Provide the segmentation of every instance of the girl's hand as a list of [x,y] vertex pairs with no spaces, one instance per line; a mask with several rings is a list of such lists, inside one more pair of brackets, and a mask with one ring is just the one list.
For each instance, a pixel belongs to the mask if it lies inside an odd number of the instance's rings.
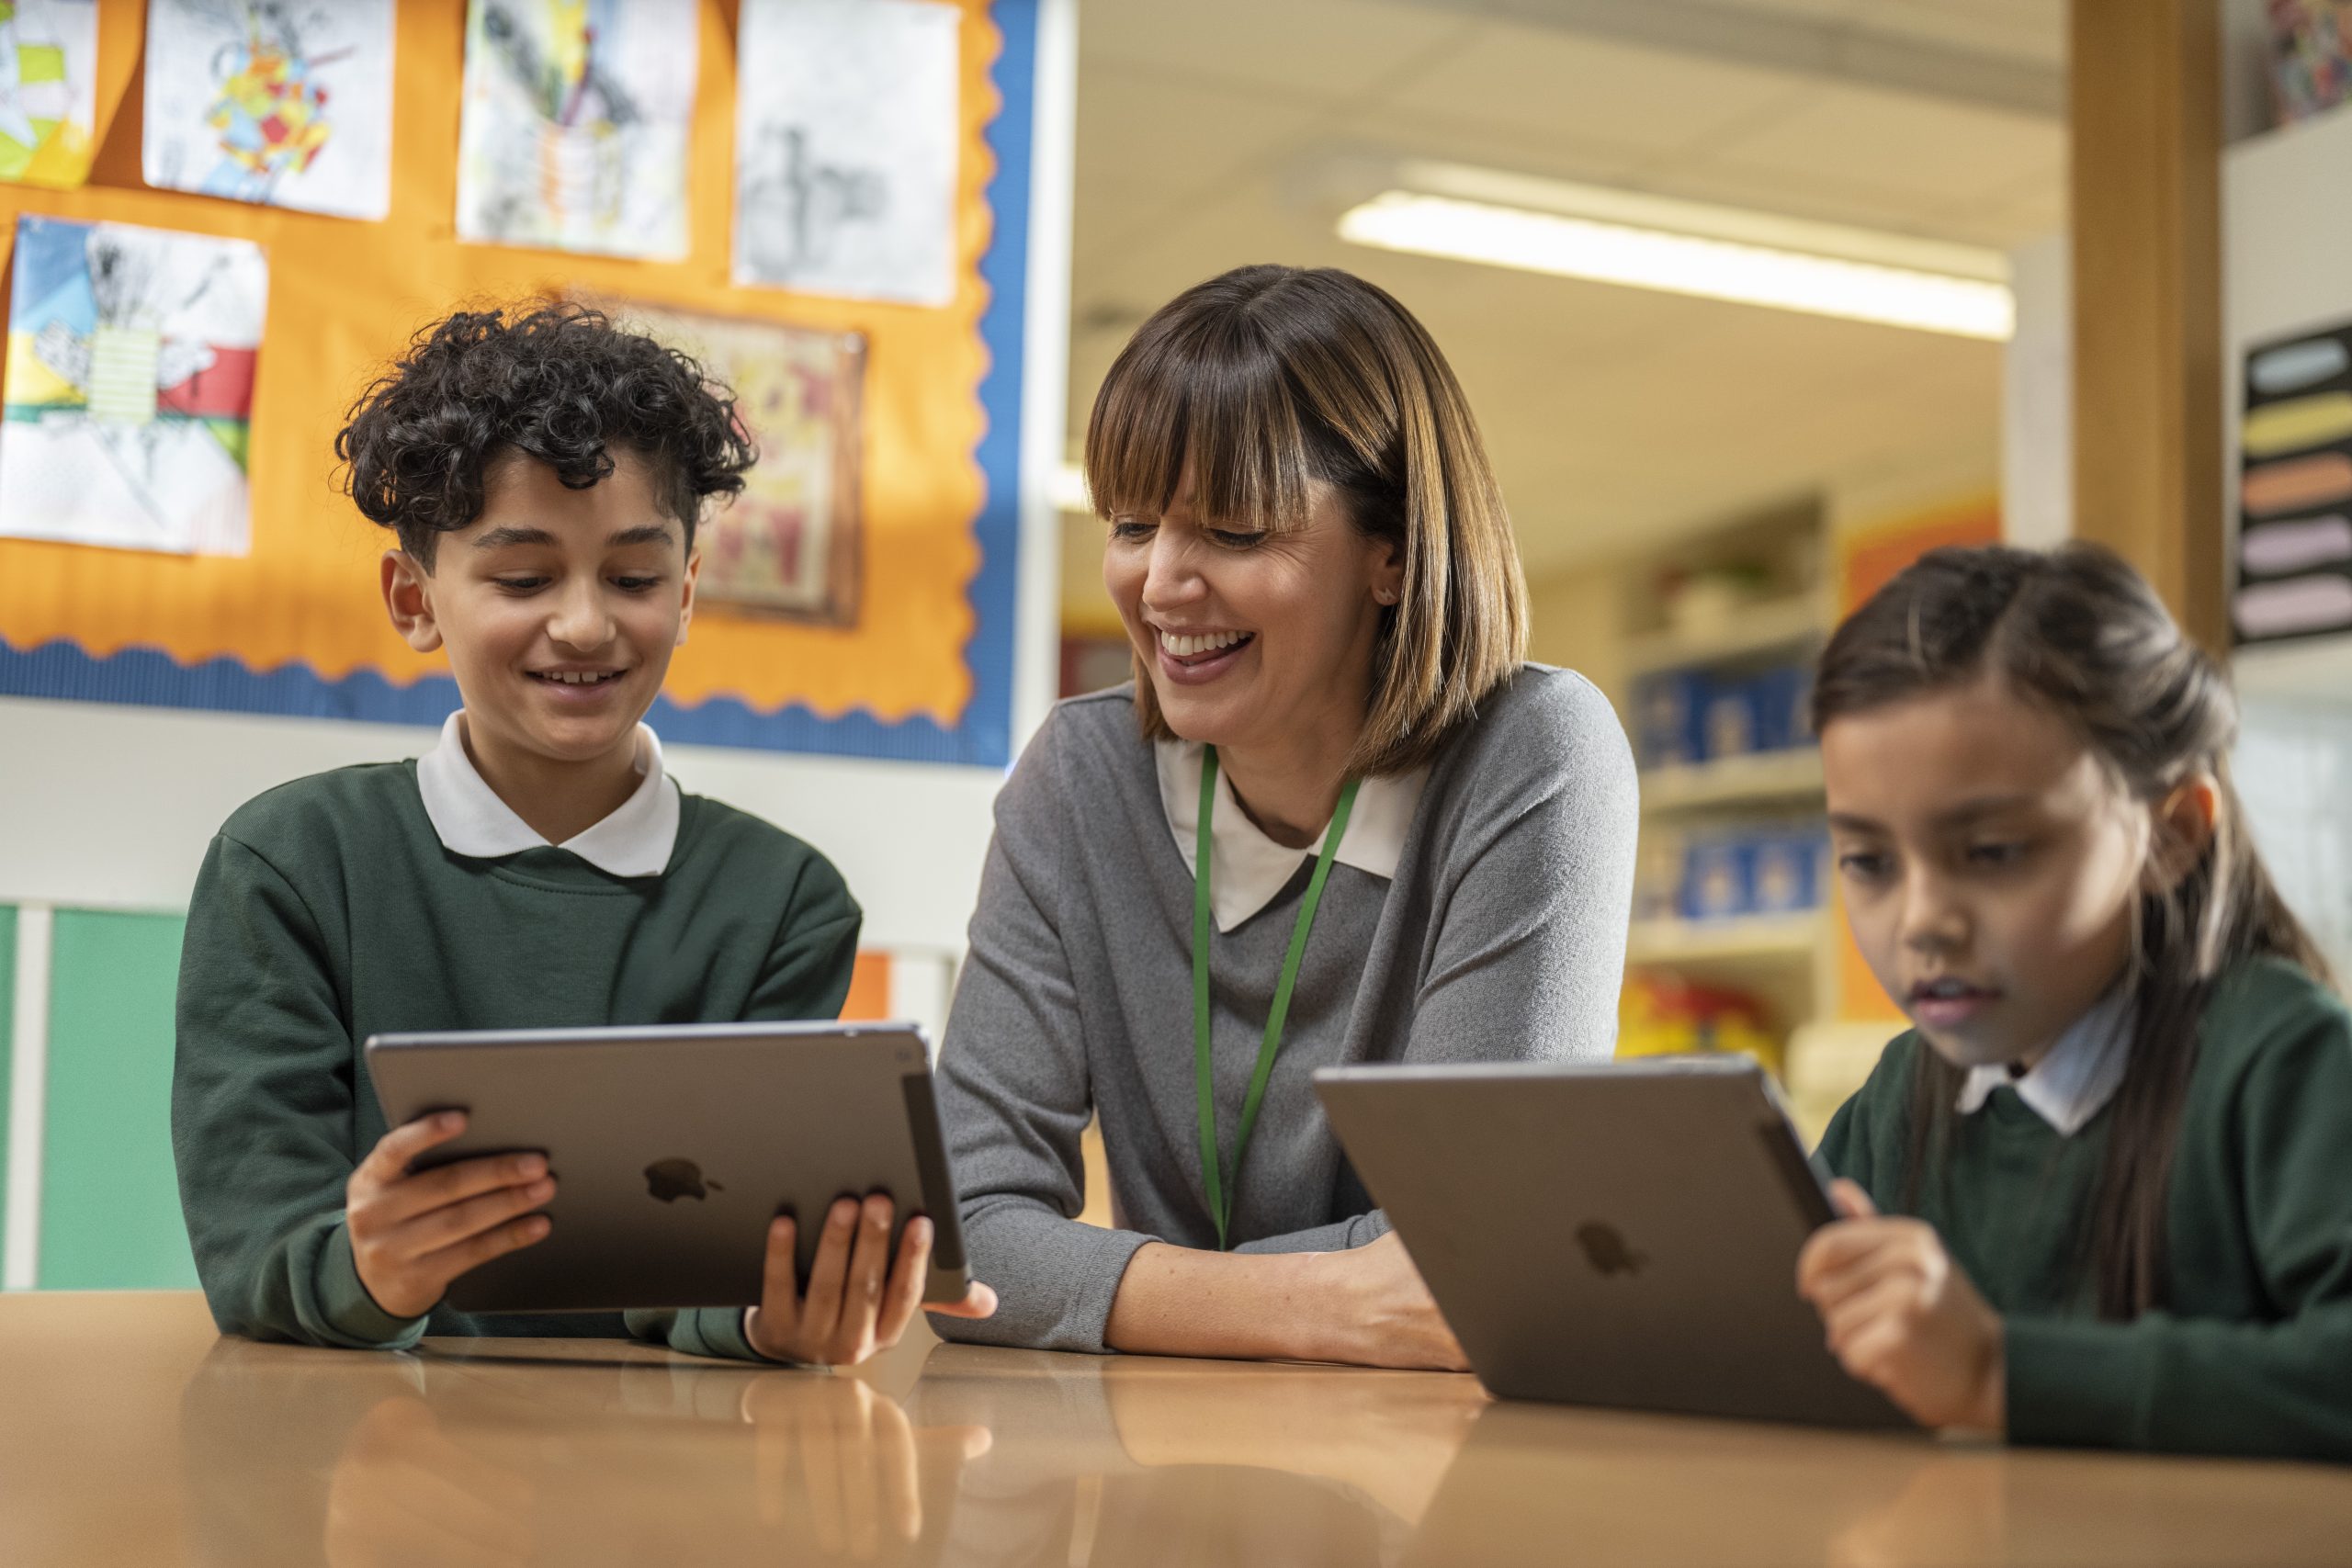
[[921,1298],[926,1282],[933,1228],[930,1219],[917,1215],[905,1228],[895,1264],[888,1258],[893,1204],[879,1193],[860,1201],[842,1197],[829,1211],[804,1298],[797,1281],[795,1222],[787,1215],[775,1220],[769,1232],[762,1303],[745,1315],[744,1332],[753,1350],[774,1360],[851,1366],[897,1344],[919,1310],[967,1318],[986,1318],[996,1309],[996,1295],[985,1285],[974,1283],[962,1302],[925,1306]]
[[551,1222],[537,1211],[554,1197],[555,1185],[543,1155],[531,1153],[481,1156],[412,1174],[411,1163],[424,1152],[461,1135],[468,1122],[463,1111],[443,1111],[388,1131],[346,1181],[346,1226],[360,1282],[380,1309],[395,1318],[415,1318],[433,1311],[455,1278],[488,1260],[545,1238]]
[[1340,1303],[1329,1319],[1342,1340],[1329,1354],[1329,1359],[1369,1366],[1467,1371],[1468,1361],[1397,1235],[1392,1232],[1363,1247],[1311,1257],[1315,1269],[1333,1270]]
[[1798,1263],[1798,1292],[1815,1306],[1826,1326],[1828,1347],[1849,1374],[1876,1387],[1924,1426],[2001,1432],[2006,1427],[2003,1323],[1954,1263],[1931,1226],[1914,1219],[1880,1216],[1860,1186],[1840,1179],[1831,1188],[1832,1201],[1849,1217],[1820,1228],[1803,1247]]

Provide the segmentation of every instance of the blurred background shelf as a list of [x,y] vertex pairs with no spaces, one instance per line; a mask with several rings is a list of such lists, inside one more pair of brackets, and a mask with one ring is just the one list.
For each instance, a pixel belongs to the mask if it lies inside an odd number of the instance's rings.
[[1696,964],[1783,961],[1811,964],[1828,931],[1826,916],[1819,910],[1784,915],[1753,916],[1705,920],[1655,919],[1633,922],[1629,936],[1627,962],[1635,964]]
[[1623,660],[1627,673],[1638,675],[1668,669],[1731,662],[1774,654],[1804,652],[1825,637],[1829,617],[1826,604],[1818,593],[1808,592],[1736,609],[1704,627],[1657,630],[1627,639]]
[[1784,802],[1804,804],[1818,800],[1824,786],[1819,750],[1810,747],[1691,764],[1678,764],[1648,769],[1640,775],[1642,807],[1652,812],[1671,812]]

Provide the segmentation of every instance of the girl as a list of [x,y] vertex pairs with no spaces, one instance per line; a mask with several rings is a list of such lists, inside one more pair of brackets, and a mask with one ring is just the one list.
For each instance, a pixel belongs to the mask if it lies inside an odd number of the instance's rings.
[[1820,1311],[1834,1354],[1926,1425],[1984,1429],[2022,1442],[2352,1459],[2352,1025],[2310,940],[2278,896],[2251,843],[2226,771],[2236,710],[2224,679],[2130,568],[2104,549],[2075,544],[2048,555],[2007,548],[1936,550],[1898,577],[1838,629],[1824,654],[1813,704],[1841,881],[1854,938],[1876,976],[1917,1026],[1891,1043],[1867,1084],[1836,1116],[1820,1148],[1846,1218],[1817,1232],[1800,1257],[1799,1289]]

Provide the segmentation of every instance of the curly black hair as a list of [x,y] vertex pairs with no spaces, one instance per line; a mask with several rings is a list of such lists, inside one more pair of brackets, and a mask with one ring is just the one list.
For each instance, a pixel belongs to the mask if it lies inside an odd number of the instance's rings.
[[486,468],[510,451],[545,462],[570,489],[587,490],[614,472],[613,446],[632,450],[648,463],[662,510],[683,525],[690,551],[704,497],[740,492],[758,452],[737,419],[733,393],[689,355],[615,324],[604,311],[576,302],[548,302],[457,312],[416,333],[407,351],[355,401],[334,443],[345,489],[365,517],[395,532],[402,547],[430,570],[437,538],[475,523],[484,504]]

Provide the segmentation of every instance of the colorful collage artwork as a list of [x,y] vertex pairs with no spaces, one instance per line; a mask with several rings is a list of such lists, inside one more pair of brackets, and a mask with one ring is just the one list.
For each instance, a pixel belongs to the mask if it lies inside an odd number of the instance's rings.
[[96,152],[95,130],[97,0],[0,0],[0,181],[72,189],[85,184]]
[[460,240],[662,260],[680,260],[687,254],[687,165],[690,121],[696,80],[697,0],[470,0],[466,43],[458,177],[458,232]]
[[18,220],[0,428],[0,535],[175,553],[244,555],[249,538],[247,466],[249,422],[266,294],[266,261],[254,243],[110,223],[83,223],[25,216]]
[[694,356],[734,391],[738,417],[761,453],[739,497],[703,524],[698,537],[704,562],[697,585],[697,602],[830,625],[855,625],[858,594],[860,513],[858,485],[865,343],[854,334],[631,306],[616,311],[623,321]]
[[267,0],[151,0],[146,44],[142,173],[150,186],[355,219],[381,220],[390,209],[394,0],[315,0],[297,6]]
[[745,0],[739,27],[740,79],[763,87],[739,96],[734,281],[833,295],[940,306],[953,297],[956,262],[960,10],[931,0]]
[[[696,357],[728,388],[759,458],[699,533],[704,634],[670,674],[661,722],[707,743],[1001,766],[1010,761],[1024,321],[1018,254],[1025,222],[992,227],[989,213],[1028,211],[1030,104],[1043,0],[0,0],[0,181],[76,193],[0,204],[0,244],[14,231],[0,385],[0,694],[437,723],[455,687],[347,608],[349,537],[292,525],[325,504],[335,427],[370,356],[441,304],[591,291],[489,245],[684,265],[644,271],[643,292],[678,304],[639,308],[609,263],[578,263],[611,315]],[[690,225],[690,176],[707,202],[734,203],[728,256],[699,254]],[[254,468],[256,374],[266,333],[302,352],[274,352],[265,468]],[[882,309],[775,300],[787,325],[738,293],[740,285],[884,304]],[[192,203],[167,229],[111,220],[131,203]]]

